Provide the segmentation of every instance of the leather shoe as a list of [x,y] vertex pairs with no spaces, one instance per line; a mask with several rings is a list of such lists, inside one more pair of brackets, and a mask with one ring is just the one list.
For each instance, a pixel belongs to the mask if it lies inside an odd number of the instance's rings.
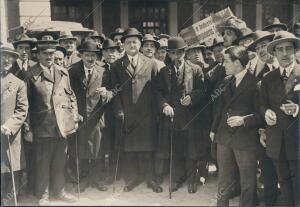
[[195,193],[197,192],[197,184],[188,184],[188,193],[192,193],[190,194]]
[[123,190],[125,192],[129,192],[133,190],[138,184],[139,186],[140,181],[136,179],[136,180],[131,181],[127,183]]
[[61,193],[60,195],[55,196],[55,199],[65,202],[70,203],[76,202],[78,200],[73,196],[65,193]]
[[163,190],[161,186],[159,186],[159,184],[157,182],[153,181],[149,181],[148,183],[147,181],[147,187],[152,189],[154,191],[152,192],[161,193]]

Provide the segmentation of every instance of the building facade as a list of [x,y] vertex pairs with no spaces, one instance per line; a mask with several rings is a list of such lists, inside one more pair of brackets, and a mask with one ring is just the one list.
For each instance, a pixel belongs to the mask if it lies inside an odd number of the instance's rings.
[[13,35],[17,31],[20,26],[38,21],[48,21],[52,20],[63,21],[73,21],[82,23],[84,26],[105,34],[110,34],[116,27],[135,27],[144,33],[154,32],[157,33],[167,33],[175,35],[182,29],[204,18],[210,14],[218,11],[229,6],[234,14],[238,17],[243,19],[251,29],[259,29],[271,23],[274,17],[278,17],[283,23],[287,23],[290,27],[299,20],[299,0],[0,0],[6,2],[6,17],[8,34]]

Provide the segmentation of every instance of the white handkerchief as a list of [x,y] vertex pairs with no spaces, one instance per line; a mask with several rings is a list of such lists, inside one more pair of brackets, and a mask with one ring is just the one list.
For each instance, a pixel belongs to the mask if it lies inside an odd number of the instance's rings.
[[297,84],[296,86],[295,84],[294,91],[300,91],[300,84]]

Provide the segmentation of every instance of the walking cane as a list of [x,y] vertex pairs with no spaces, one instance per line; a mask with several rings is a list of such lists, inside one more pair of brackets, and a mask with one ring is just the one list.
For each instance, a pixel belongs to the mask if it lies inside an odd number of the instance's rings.
[[169,130],[170,144],[170,160],[169,177],[169,199],[172,199],[172,161],[173,157],[172,159],[173,153],[173,117],[171,117],[170,120]]
[[120,154],[121,144],[123,131],[124,121],[122,118],[121,124],[119,138],[118,150],[117,157],[116,167],[115,172],[113,186],[113,193],[115,193],[115,185],[117,177],[118,169]]
[[9,150],[10,162],[10,167],[12,182],[13,188],[14,202],[15,206],[18,206],[16,194],[16,189],[14,175],[13,165],[12,162],[13,162],[11,148],[10,139],[10,135],[7,135],[8,145]]
[[75,140],[76,138],[75,142],[76,158],[76,163],[77,179],[77,185],[78,199],[80,199],[80,176],[79,167],[79,163],[78,148],[78,132],[75,132]]

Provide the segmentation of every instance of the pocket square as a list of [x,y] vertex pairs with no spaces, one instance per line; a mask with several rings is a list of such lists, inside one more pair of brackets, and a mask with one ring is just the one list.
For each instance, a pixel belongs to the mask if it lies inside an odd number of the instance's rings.
[[297,84],[296,86],[295,84],[294,91],[300,91],[300,84]]

